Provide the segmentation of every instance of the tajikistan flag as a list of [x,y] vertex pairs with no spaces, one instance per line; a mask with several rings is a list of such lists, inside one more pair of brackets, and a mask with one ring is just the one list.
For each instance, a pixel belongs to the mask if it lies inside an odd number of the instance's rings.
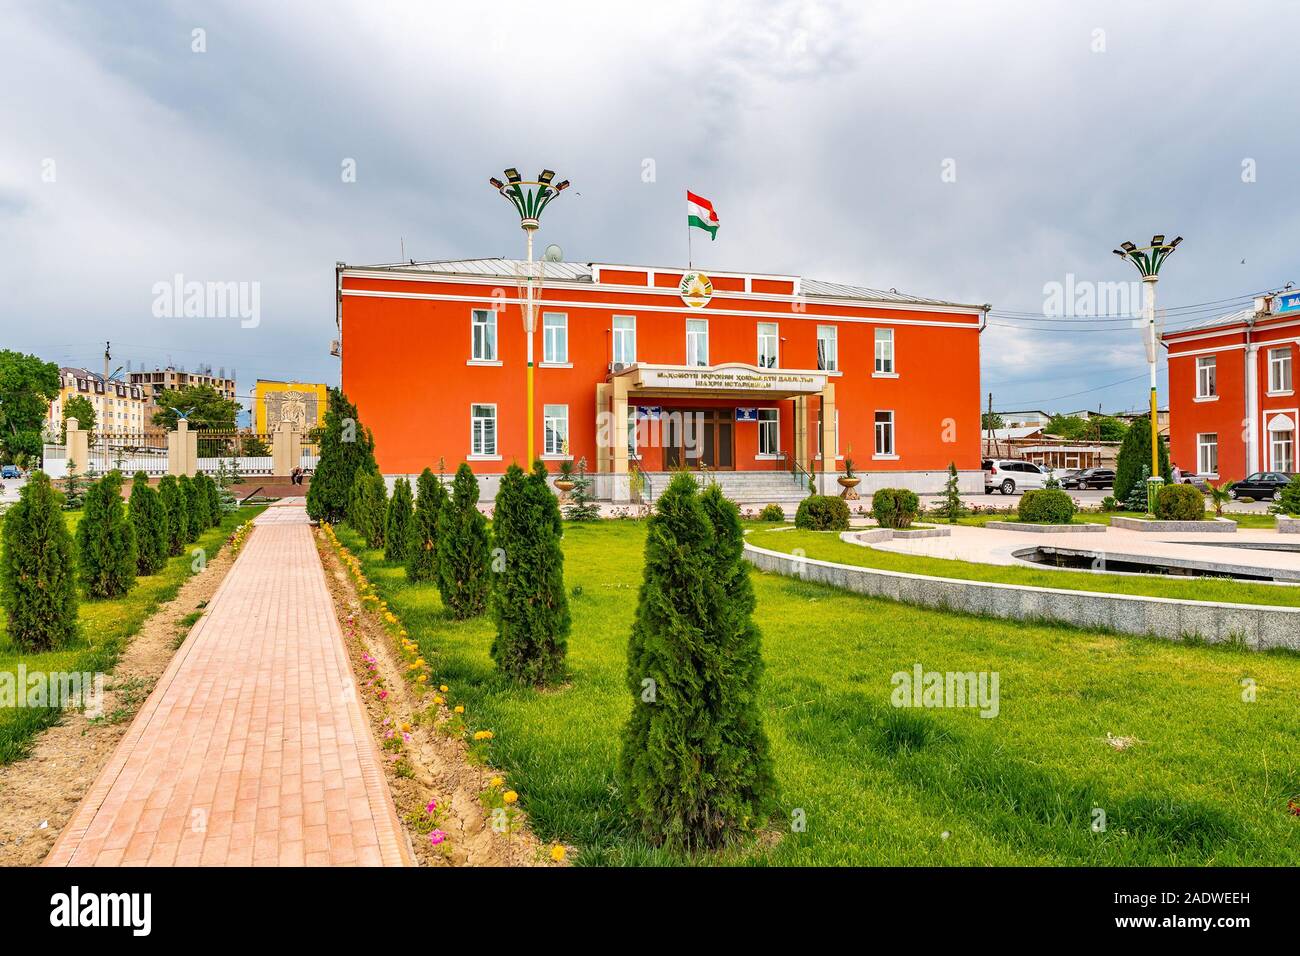
[[716,233],[719,227],[719,219],[710,201],[692,193],[688,190],[686,194],[688,203],[688,227],[697,227],[710,233],[711,239],[716,240]]

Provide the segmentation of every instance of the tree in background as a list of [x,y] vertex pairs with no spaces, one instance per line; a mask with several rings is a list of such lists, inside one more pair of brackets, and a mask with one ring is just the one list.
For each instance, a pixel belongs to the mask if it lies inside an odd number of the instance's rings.
[[758,714],[759,634],[752,622],[753,594],[740,557],[742,547],[738,513],[715,486],[702,499],[692,476],[676,474],[658,501],[647,526],[643,583],[628,649],[627,687],[634,697],[634,708],[623,733],[618,769],[620,787],[643,835],[652,843],[685,850],[719,847],[762,825],[773,794],[771,764]]
[[[1143,416],[1134,420],[1123,440],[1118,454],[1115,472],[1114,495],[1119,501],[1127,501],[1130,497],[1134,483],[1142,481],[1142,467],[1146,468],[1150,476],[1151,451],[1150,416]],[[1172,476],[1167,441],[1161,440],[1159,444],[1159,462],[1160,476],[1166,484],[1172,482]]]
[[36,356],[9,350],[0,350],[0,454],[6,462],[18,462],[40,458],[43,450],[43,428],[49,412],[50,403],[59,395],[61,385],[59,367]]
[[599,519],[600,515],[599,505],[592,500],[591,489],[591,480],[586,471],[585,456],[578,460],[577,474],[573,477],[574,485],[569,494],[569,504],[564,507],[564,517],[571,521],[594,521]]
[[438,525],[441,514],[448,501],[448,496],[440,474],[436,476],[427,466],[422,472],[417,482],[417,498],[410,530],[410,540],[408,544],[406,569],[408,580],[413,582],[436,581],[437,571],[437,543]]
[[479,615],[484,611],[490,586],[489,551],[489,534],[486,519],[478,509],[479,483],[467,463],[461,463],[453,480],[450,500],[441,512],[438,528],[438,582],[443,604],[454,619],[465,619]]
[[159,488],[160,500],[166,513],[166,521],[168,537],[168,555],[175,556],[183,553],[185,545],[189,540],[188,527],[188,514],[184,497],[176,477],[172,475],[165,475],[160,479]]
[[134,527],[128,519],[122,495],[123,478],[119,471],[113,469],[87,489],[83,516],[77,527],[76,538],[80,579],[88,598],[113,598],[127,593],[135,583],[137,563],[137,545]]
[[192,385],[178,390],[166,389],[160,392],[156,400],[159,410],[153,415],[152,422],[167,431],[175,430],[178,418],[177,410],[185,414],[191,428],[195,430],[234,431],[236,419],[241,407],[237,401],[227,399],[211,385]]
[[388,502],[385,522],[384,543],[386,560],[405,563],[410,543],[410,531],[413,515],[413,499],[409,481],[404,475],[396,479],[392,497]]
[[272,448],[266,441],[256,434],[245,434],[240,436],[240,454],[244,457],[268,457],[272,455]]
[[0,602],[7,616],[9,639],[18,650],[29,653],[57,649],[70,643],[76,635],[78,598],[76,589],[73,544],[62,511],[60,496],[45,473],[37,471],[31,474],[20,492],[19,500],[7,512],[2,526],[3,548],[0,552]]
[[492,576],[491,608],[497,631],[490,652],[500,672],[516,684],[535,686],[558,684],[566,678],[565,657],[571,623],[563,577],[562,522],[557,499],[547,484],[548,473],[540,460],[528,476],[513,463],[502,478],[495,505],[492,525],[493,543],[504,555],[504,564]]
[[351,493],[358,470],[368,472],[377,470],[372,436],[360,423],[356,407],[341,390],[330,388],[320,448],[320,457],[307,492],[307,511],[312,520],[336,523],[347,517]]
[[181,500],[186,517],[185,529],[186,533],[185,542],[190,543],[195,542],[206,526],[206,503],[201,500],[199,491],[193,480],[189,476],[180,475],[177,480],[181,496]]
[[999,413],[993,412],[983,412],[981,418],[981,429],[986,431],[1004,428],[1005,426],[1004,419]]
[[79,428],[89,434],[88,441],[93,444],[95,439],[94,434],[97,423],[97,417],[93,406],[87,397],[80,395],[73,395],[64,402],[61,431],[61,441],[66,445],[67,421],[70,417],[77,419]]
[[166,513],[159,492],[150,487],[146,473],[138,470],[134,476],[128,511],[130,520],[135,532],[137,548],[137,572],[141,577],[156,574],[165,564],[169,548],[169,541],[166,522]]
[[82,475],[78,470],[78,463],[70,458],[66,464],[66,473],[62,480],[63,504],[63,510],[79,510],[84,502],[85,482]]
[[387,490],[382,476],[376,472],[358,471],[355,477],[352,498],[348,513],[348,523],[363,536],[369,548],[383,547],[387,506]]

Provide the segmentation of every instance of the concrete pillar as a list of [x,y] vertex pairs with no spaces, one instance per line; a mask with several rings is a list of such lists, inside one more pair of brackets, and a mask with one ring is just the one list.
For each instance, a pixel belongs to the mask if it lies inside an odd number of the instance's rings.
[[610,406],[609,394],[612,387],[605,383],[597,383],[595,396],[596,450],[597,448],[596,469],[597,474],[608,474],[612,469],[611,438],[609,434]]
[[825,474],[820,480],[820,486],[823,493],[829,494],[838,476],[838,465],[836,459],[835,406],[835,384],[828,381],[821,394],[820,421],[820,440],[822,452],[821,470]]
[[[1246,349],[1246,405],[1245,416],[1247,420],[1246,437],[1246,473],[1250,474],[1261,470],[1261,440],[1267,437],[1260,434],[1261,430],[1259,399],[1259,344],[1251,343]],[[1221,472],[1225,464],[1221,459],[1219,465]],[[1220,453],[1226,444],[1220,442]],[[1200,467],[1198,462],[1194,467]]]
[[793,423],[794,461],[807,470],[811,461],[811,455],[808,446],[808,399],[804,396],[795,396],[793,404]]
[[615,377],[613,384],[611,399],[611,460],[612,482],[611,499],[616,502],[626,502],[630,500],[630,484],[628,476],[627,424],[628,418],[628,390],[626,380],[621,377]]
[[299,465],[301,458],[301,436],[298,431],[296,424],[288,422],[279,422],[272,436],[272,475],[279,477],[291,476],[293,468]]
[[168,475],[193,475],[197,469],[197,432],[191,432],[186,419],[178,419],[176,429],[168,434]]
[[78,474],[85,474],[89,469],[89,435],[87,431],[81,429],[78,419],[70,417],[66,420],[67,430],[65,445],[69,472],[74,471]]

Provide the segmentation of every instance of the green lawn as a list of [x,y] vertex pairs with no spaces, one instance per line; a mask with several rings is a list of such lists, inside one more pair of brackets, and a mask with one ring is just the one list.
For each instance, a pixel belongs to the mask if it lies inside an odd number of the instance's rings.
[[[1113,864],[1300,864],[1300,818],[1287,813],[1288,799],[1300,797],[1300,657],[1105,635],[1064,627],[1029,625],[909,607],[754,571],[765,661],[763,708],[781,789],[780,843],[773,847],[723,859],[768,864]],[[626,644],[641,581],[644,523],[615,521],[565,527],[566,575],[573,617],[569,649],[572,685],[544,693],[509,688],[496,679],[488,651],[494,630],[489,619],[450,622],[432,586],[414,585],[345,527],[337,530],[433,667],[434,680],[450,685],[449,704],[465,703],[470,728],[494,730],[489,759],[508,775],[540,838],[576,844],[578,864],[715,863],[719,859],[673,860],[635,839],[621,811],[613,777],[620,730],[633,702],[624,682]],[[892,708],[890,676],[919,662],[928,670],[995,671],[1000,675],[1000,714],[983,720],[973,710]],[[1138,740],[1122,752],[1107,744],[1107,733]],[[1242,702],[1242,679],[1256,681],[1258,701]],[[1107,814],[1106,832],[1092,832],[1094,807]],[[806,818],[805,832],[788,832],[796,810]]]
[[[775,531],[768,528],[750,533],[746,539],[755,546],[788,553],[800,548],[807,558],[878,569],[966,580],[1172,598],[1281,606],[1300,606],[1300,585],[1266,584],[1223,579],[1151,575],[1106,574],[1029,566],[994,565],[951,559],[897,553],[847,543],[839,539],[838,533],[797,530]],[[1090,547],[1086,536],[1078,542],[1080,548]],[[1032,536],[1026,536],[1026,547],[1033,547]]]
[[[82,601],[79,612],[80,640],[66,649],[40,654],[22,655],[8,640],[6,615],[0,614],[0,671],[15,672],[21,662],[29,673],[68,672],[107,672],[111,669],[128,640],[158,607],[172,599],[192,572],[190,551],[195,547],[204,547],[209,560],[216,555],[235,526],[259,514],[263,507],[244,507],[227,516],[220,527],[208,530],[181,556],[171,558],[159,574],[137,579],[137,585],[125,596],[113,600]],[[57,722],[61,712],[51,708],[14,708],[0,711],[0,766],[20,759],[28,753],[34,737],[39,731]],[[70,530],[74,531],[82,512],[69,512],[66,516]]]

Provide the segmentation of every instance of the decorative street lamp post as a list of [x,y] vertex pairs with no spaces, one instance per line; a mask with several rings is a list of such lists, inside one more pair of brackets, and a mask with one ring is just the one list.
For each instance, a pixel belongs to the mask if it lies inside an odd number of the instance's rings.
[[534,306],[533,247],[534,234],[540,225],[540,216],[548,204],[570,185],[568,179],[552,185],[555,174],[552,170],[543,170],[534,181],[523,181],[517,169],[509,168],[504,171],[506,183],[492,176],[489,180],[492,186],[513,204],[520,218],[520,224],[526,235],[527,257],[526,290],[523,321],[527,344],[526,400],[527,416],[527,467],[534,461],[535,432],[534,411],[534,335],[536,327]]
[[1148,483],[1148,512],[1154,514],[1154,495],[1160,479],[1157,413],[1157,364],[1156,287],[1159,271],[1165,261],[1182,241],[1181,235],[1166,244],[1164,235],[1154,235],[1149,247],[1138,248],[1133,242],[1124,242],[1119,249],[1113,250],[1114,254],[1133,263],[1141,275],[1144,289],[1147,339],[1146,348],[1150,371],[1151,476],[1153,480]]

